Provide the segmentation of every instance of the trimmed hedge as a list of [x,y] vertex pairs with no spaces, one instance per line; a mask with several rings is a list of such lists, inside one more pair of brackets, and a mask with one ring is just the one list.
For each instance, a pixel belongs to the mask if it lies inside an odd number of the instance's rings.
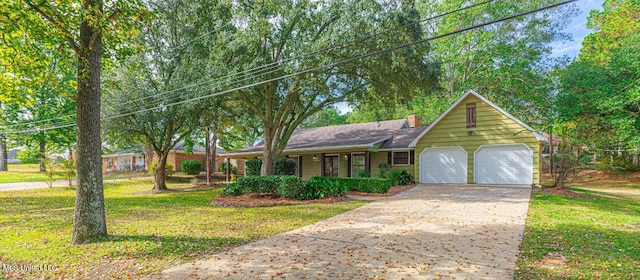
[[293,198],[300,200],[309,200],[335,196],[340,196],[346,194],[348,190],[371,193],[386,193],[393,184],[390,179],[370,178],[336,178],[315,176],[305,183],[298,176],[276,176],[247,176],[238,178],[237,183],[229,184],[223,191],[223,195],[240,195],[248,193],[254,193],[278,195],[282,197]]
[[[295,175],[297,169],[297,165],[296,161],[288,158],[279,158],[276,160],[275,171],[275,175]],[[254,159],[252,160],[245,161],[246,176],[260,176],[260,171],[262,163],[262,159]]]
[[341,185],[335,178],[327,177],[314,176],[308,181],[303,185],[298,196],[298,200],[303,200],[320,199],[326,197],[345,195],[348,190],[345,185]]
[[266,194],[268,193],[275,194],[277,193],[277,188],[280,182],[280,176],[245,176],[237,179],[237,182],[240,188],[248,190],[246,192]]
[[248,193],[248,191],[240,186],[237,182],[233,182],[235,183],[228,184],[223,190],[223,195],[228,196],[236,196]]
[[181,162],[181,170],[183,173],[192,175],[199,174],[202,170],[202,164],[200,161],[194,160],[185,160]]
[[369,193],[386,193],[390,188],[393,184],[392,180],[388,179],[376,178],[334,178],[341,185],[345,187],[349,190],[354,191]]
[[278,185],[277,190],[278,195],[282,197],[299,199],[300,193],[302,189],[304,184],[300,177],[294,176],[281,176],[280,181]]

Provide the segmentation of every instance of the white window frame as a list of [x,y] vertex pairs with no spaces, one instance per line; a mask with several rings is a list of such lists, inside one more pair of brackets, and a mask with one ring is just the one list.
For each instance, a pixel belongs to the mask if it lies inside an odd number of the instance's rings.
[[[398,151],[392,151],[391,159],[392,163],[391,161],[392,166],[410,166],[411,164],[411,150],[400,150]],[[408,161],[407,164],[398,164],[394,163],[394,154],[397,153],[403,153],[406,152]]]
[[[366,153],[364,152],[353,152],[349,155],[351,156],[350,162],[350,166],[347,168],[350,168],[351,172],[351,178],[358,178],[357,174],[354,172],[353,167],[354,159],[353,161],[353,156],[356,155],[362,155],[364,159],[365,156],[366,157]],[[366,158],[364,163],[363,166],[364,167],[363,172],[366,171]]]

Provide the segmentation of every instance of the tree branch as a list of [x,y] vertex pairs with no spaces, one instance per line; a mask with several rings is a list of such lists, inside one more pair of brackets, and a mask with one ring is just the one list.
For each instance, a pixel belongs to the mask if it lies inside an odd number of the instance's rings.
[[83,56],[80,48],[71,35],[62,21],[58,21],[52,17],[60,18],[60,15],[54,14],[53,16],[45,12],[36,5],[28,0],[23,0],[28,6],[46,19],[58,29],[63,35],[67,40],[71,47],[79,56]]

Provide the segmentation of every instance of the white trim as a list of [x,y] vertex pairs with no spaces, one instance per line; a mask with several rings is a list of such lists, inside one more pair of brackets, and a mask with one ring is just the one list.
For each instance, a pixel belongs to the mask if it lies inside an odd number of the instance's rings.
[[531,132],[538,141],[546,141],[546,137],[543,136],[538,133],[532,128],[518,119],[502,109],[487,99],[472,90],[469,90],[462,96],[442,114],[432,123],[417,137],[409,144],[409,148],[415,148],[418,141],[436,125],[448,114],[456,107],[467,97],[470,95],[473,95],[478,98],[485,103],[489,105],[501,113],[505,115]]
[[533,150],[530,147],[523,143],[513,143],[511,144],[484,144],[479,146],[474,152],[474,184],[477,184],[477,174],[476,161],[477,157],[476,156],[479,151],[483,148],[485,147],[508,146],[523,146],[527,148],[531,154],[532,166],[532,172],[531,177],[532,179],[532,184],[536,184],[533,181],[535,181],[533,174],[535,171],[535,162],[534,160],[535,154]]
[[[353,155],[363,155],[361,156],[366,157],[366,152],[351,152],[350,155],[351,158],[350,162],[350,166],[347,167],[351,170],[351,174],[350,178],[358,178],[356,175],[358,174],[354,174],[353,165]],[[363,166],[365,167],[365,171],[366,169],[366,158],[365,158],[365,162]]]
[[[391,156],[391,165],[394,166],[410,166],[411,164],[411,150],[405,149],[406,150],[391,151],[392,155]],[[407,154],[408,163],[406,164],[395,164],[394,161],[394,153],[396,153],[397,152],[406,152]]]
[[[337,165],[338,171],[338,176],[336,177],[340,177],[340,155],[339,153],[337,154],[326,154],[324,155],[325,159],[324,162],[326,165],[326,157],[329,157],[334,156],[338,158],[338,167]],[[321,168],[325,169],[325,166],[321,166]],[[325,171],[325,177],[327,175]]]
[[[467,185],[468,183],[468,163],[469,159],[468,156],[468,152],[461,146],[439,146],[437,147],[428,147],[424,149],[423,150],[419,155],[418,158],[419,165],[418,174],[418,182],[422,183],[423,181],[421,169],[423,168],[423,165],[421,161],[422,156],[427,150],[446,149],[458,148],[464,152],[466,157],[466,162],[465,169],[466,169],[465,176],[465,180]],[[474,173],[475,175],[475,171],[474,169]]]

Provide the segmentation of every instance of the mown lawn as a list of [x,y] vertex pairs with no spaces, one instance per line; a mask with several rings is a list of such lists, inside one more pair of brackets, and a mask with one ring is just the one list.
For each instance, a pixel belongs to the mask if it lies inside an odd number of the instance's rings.
[[[363,202],[352,201],[334,204],[321,204],[252,208],[227,208],[210,206],[206,203],[221,193],[221,189],[190,189],[184,185],[169,184],[171,188],[182,191],[159,194],[148,194],[144,192],[152,188],[152,180],[137,180],[105,185],[105,204],[110,238],[102,242],[84,245],[70,245],[75,188],[40,189],[25,191],[0,192],[0,263],[12,265],[56,265],[58,269],[43,274],[55,278],[136,278],[182,263],[201,258],[228,248],[304,226],[361,206]],[[43,273],[5,272],[3,276],[11,279],[40,277]]]
[[[532,196],[525,234],[518,263],[516,279],[640,279],[640,201],[632,197],[604,195],[600,192],[572,189],[590,196],[579,198],[571,198],[534,191]],[[640,191],[633,186],[618,184],[617,188]]]
[[[0,183],[32,182],[41,181],[48,181],[49,179],[45,172],[39,172],[39,164],[9,164],[7,167],[8,171],[0,171]],[[53,180],[60,180],[65,178],[61,175],[57,174],[53,176]]]
[[[32,182],[41,182],[50,180],[45,172],[39,172],[39,164],[8,164],[8,171],[0,171],[0,184],[5,183]],[[119,172],[113,173],[103,174],[103,180],[128,178],[145,177],[152,176],[145,172]],[[68,179],[58,172],[52,176],[54,180],[65,180]]]

